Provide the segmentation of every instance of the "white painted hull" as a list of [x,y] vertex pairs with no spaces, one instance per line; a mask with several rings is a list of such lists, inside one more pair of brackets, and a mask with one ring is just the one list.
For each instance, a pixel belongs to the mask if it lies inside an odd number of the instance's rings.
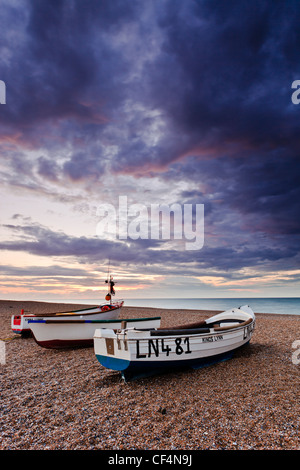
[[11,327],[13,332],[25,335],[31,332],[30,320],[41,319],[63,321],[67,319],[72,320],[82,319],[89,320],[99,320],[116,319],[123,305],[123,301],[117,301],[112,303],[112,305],[107,304],[97,307],[87,308],[74,311],[64,312],[59,312],[52,314],[29,314],[13,315],[11,318]]
[[253,333],[255,322],[255,317],[251,309],[245,306],[238,309],[234,309],[215,316],[206,321],[205,327],[189,329],[145,331],[135,331],[128,329],[118,333],[108,329],[96,329],[94,337],[94,346],[95,354],[100,363],[106,367],[115,370],[120,370],[125,380],[142,376],[151,375],[160,371],[171,370],[176,367],[188,367],[197,368],[221,360],[228,359],[234,351],[248,343]]
[[125,321],[129,328],[158,328],[160,325],[160,317],[154,317],[152,318],[130,319],[123,320],[121,319],[110,320],[112,319],[102,320],[88,320],[84,319],[78,320],[71,320],[35,319],[30,320],[29,324],[35,340],[42,347],[55,349],[60,348],[93,346],[93,337],[96,329],[99,328],[114,330],[120,330]]

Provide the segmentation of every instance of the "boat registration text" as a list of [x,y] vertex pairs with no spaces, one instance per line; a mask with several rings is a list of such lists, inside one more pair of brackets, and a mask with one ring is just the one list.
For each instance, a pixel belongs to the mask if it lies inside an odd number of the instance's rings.
[[[162,354],[168,356],[172,352],[176,354],[176,355],[189,354],[193,351],[191,351],[190,338],[188,337],[179,337],[171,341],[174,344],[170,344],[170,339],[166,343],[164,338],[156,339],[147,339],[148,346],[145,350],[143,347],[143,353],[141,350],[140,343],[141,339],[136,341],[136,357],[137,359],[149,357],[153,356],[158,357]],[[209,336],[201,338],[198,338],[198,342],[200,341],[204,343],[219,341],[223,340],[223,335],[217,335],[213,336]]]

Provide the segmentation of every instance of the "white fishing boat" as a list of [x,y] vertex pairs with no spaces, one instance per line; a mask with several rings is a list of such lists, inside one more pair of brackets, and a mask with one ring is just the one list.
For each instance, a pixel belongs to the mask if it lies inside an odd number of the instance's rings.
[[56,320],[58,319],[32,319],[28,321],[35,341],[42,347],[54,349],[60,348],[83,347],[93,346],[93,336],[97,328],[114,330],[118,330],[124,327],[124,322],[132,328],[140,329],[147,328],[159,328],[161,317],[147,317],[149,318],[129,319],[124,320],[122,319],[93,320],[79,319],[78,320],[70,319]]
[[31,334],[31,330],[30,321],[37,319],[43,319],[60,321],[69,320],[76,320],[80,319],[91,320],[98,320],[117,319],[124,302],[123,300],[118,300],[112,301],[112,297],[115,293],[114,287],[115,283],[111,277],[104,282],[109,284],[109,291],[106,295],[105,298],[108,302],[99,306],[95,306],[71,311],[47,313],[35,313],[37,314],[29,313],[24,313],[24,309],[22,309],[20,314],[14,315],[11,318],[11,328],[14,333],[20,334],[23,336],[27,336]]
[[100,364],[109,369],[120,371],[126,381],[176,369],[190,367],[195,369],[231,358],[235,351],[248,343],[252,336],[255,324],[255,316],[251,308],[246,306],[231,309],[213,316],[207,320],[197,323],[169,328],[141,329],[133,328],[129,325],[118,331],[111,329],[96,329],[94,336],[94,352]]

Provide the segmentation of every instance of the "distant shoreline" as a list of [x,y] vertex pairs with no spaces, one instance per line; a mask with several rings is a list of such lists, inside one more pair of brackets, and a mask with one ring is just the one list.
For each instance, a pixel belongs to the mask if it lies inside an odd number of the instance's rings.
[[[66,310],[70,309],[71,310],[79,309],[83,307],[100,305],[97,302],[89,304],[83,303],[56,302],[44,301],[22,300],[0,300],[0,306],[1,310],[6,309],[6,313],[11,314],[11,315],[21,313],[21,309],[24,309],[24,313],[48,313]],[[180,312],[187,314],[192,313],[192,314],[207,315],[223,311],[226,309],[206,309],[184,308],[169,308],[165,306],[160,307],[142,306],[132,306],[124,304],[122,312],[134,312],[134,316],[136,316],[141,308],[143,311],[147,310],[158,313],[158,311],[179,313]],[[264,316],[265,318],[268,314],[273,317],[290,317],[297,318],[297,314],[288,314],[265,312],[255,312],[254,310],[255,315]],[[235,305],[231,306],[235,308]]]
[[[245,305],[249,305],[254,312],[258,312],[268,314],[300,315],[300,297],[284,297],[248,298],[244,297],[236,298],[146,298],[135,299],[122,297],[122,294],[117,293],[116,298],[124,300],[124,306],[129,307],[174,309],[193,310],[201,311],[205,310],[214,311],[224,311],[235,307],[239,307]],[[99,305],[105,303],[104,294],[99,292],[99,299],[72,299],[74,298],[51,300],[46,299],[40,300],[22,300],[4,299],[1,301],[14,302],[21,302],[29,304],[31,302],[39,302],[59,306],[73,305],[85,306]]]

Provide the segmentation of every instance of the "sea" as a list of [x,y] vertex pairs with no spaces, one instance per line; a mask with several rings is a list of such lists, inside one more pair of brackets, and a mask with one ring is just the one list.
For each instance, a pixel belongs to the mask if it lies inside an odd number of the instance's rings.
[[174,309],[186,309],[209,310],[226,310],[235,307],[239,307],[243,305],[249,305],[255,313],[261,313],[288,314],[300,315],[300,298],[191,298],[187,299],[129,299],[124,302],[124,306],[156,307]]
[[[264,313],[281,314],[300,315],[300,297],[288,297],[286,298],[186,298],[155,298],[128,299],[124,298],[124,306],[151,307],[157,308],[174,309],[210,310],[218,310],[223,311],[235,307],[239,307],[243,305],[249,305],[255,313]],[[62,299],[55,302],[88,304],[93,305],[97,304],[97,300],[93,299]]]

